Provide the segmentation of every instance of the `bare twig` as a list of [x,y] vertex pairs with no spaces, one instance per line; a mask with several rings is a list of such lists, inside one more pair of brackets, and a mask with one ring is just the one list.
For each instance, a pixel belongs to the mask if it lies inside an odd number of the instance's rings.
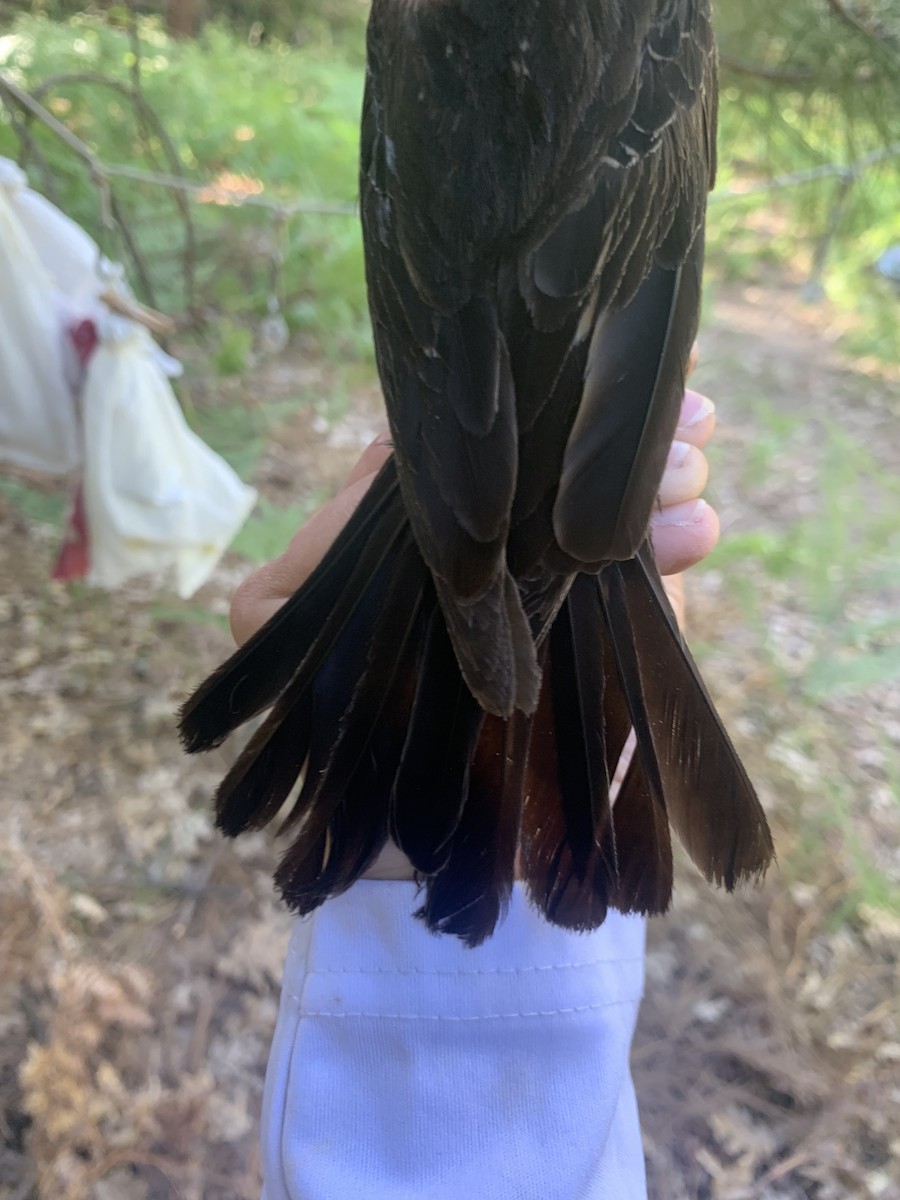
[[158,305],[150,274],[137,242],[116,198],[110,193],[108,175],[104,179],[104,185],[113,223],[119,230],[137,273],[141,292],[155,309]]
[[813,255],[808,284],[816,287],[820,287],[830,249],[841,223],[849,199],[853,189],[859,178],[858,173],[839,176],[824,228],[817,240]]
[[133,87],[136,92],[140,92],[141,82],[141,63],[142,57],[137,14],[133,0],[125,0],[129,15],[128,30],[132,56],[130,67]]
[[27,92],[16,84],[4,73],[0,72],[0,94],[36,118],[59,137],[87,166],[94,177],[98,178],[105,173],[104,165],[82,140],[74,134],[50,112],[39,103]]
[[99,298],[110,310],[137,322],[155,334],[162,336],[174,333],[176,325],[173,319],[124,296],[112,289],[109,289],[100,294]]
[[869,153],[850,164],[823,164],[816,167],[789,173],[755,183],[734,186],[716,191],[710,197],[711,203],[748,197],[832,178],[855,181],[869,168],[900,156],[900,141]]
[[[133,75],[133,84],[129,86],[116,79],[90,72],[77,72],[52,76],[42,82],[33,92],[33,99],[40,103],[48,91],[69,84],[96,84],[113,90],[122,95],[133,105],[139,121],[145,132],[149,130],[144,142],[149,149],[156,138],[168,163],[170,174],[165,178],[185,179],[178,153],[161,119],[140,90],[140,74]],[[196,235],[187,196],[179,188],[169,188],[178,209],[184,231],[184,244],[181,256],[187,309],[193,311],[195,299]],[[120,230],[130,252],[135,259],[135,265],[142,279],[150,278],[147,269],[140,257],[137,243],[126,228],[125,223],[121,221]],[[105,166],[108,187],[108,179],[122,173]],[[152,293],[148,291],[148,297],[153,302]]]
[[888,49],[892,48],[893,39],[880,32],[877,27],[870,24],[849,10],[842,0],[827,0],[828,7],[842,22],[877,44],[881,48]]
[[[38,161],[52,193],[52,175],[48,172],[29,128],[29,120],[37,120],[60,138],[86,166],[99,197],[103,228],[117,232],[132,263],[140,292],[153,307],[158,307],[152,276],[119,198],[113,192],[112,180],[125,179],[166,189],[177,207],[184,233],[180,256],[186,311],[196,315],[196,281],[197,241],[190,203],[249,204],[273,213],[279,232],[273,265],[273,287],[280,292],[282,264],[277,259],[283,252],[289,220],[303,213],[354,215],[356,206],[310,203],[300,200],[292,201],[229,189],[227,183],[192,181],[185,176],[178,152],[163,123],[141,91],[139,62],[129,84],[100,74],[85,72],[59,74],[46,79],[30,94],[0,71],[0,95],[12,115],[14,126],[27,153]],[[59,87],[83,84],[100,86],[121,95],[133,106],[148,149],[160,147],[169,170],[147,170],[136,166],[104,163],[89,147],[50,112],[42,102],[47,93]],[[132,19],[132,40],[138,42],[132,53],[137,56],[140,50],[136,27]]]
[[788,86],[803,86],[816,83],[817,75],[810,69],[790,70],[774,67],[770,67],[760,63],[748,63],[720,53],[719,60],[722,67],[733,73],[762,79],[766,81]]
[[26,161],[36,163],[42,175],[45,193],[50,200],[59,207],[59,196],[54,175],[31,133],[27,113],[10,103],[7,107],[11,125],[20,144],[24,149]]

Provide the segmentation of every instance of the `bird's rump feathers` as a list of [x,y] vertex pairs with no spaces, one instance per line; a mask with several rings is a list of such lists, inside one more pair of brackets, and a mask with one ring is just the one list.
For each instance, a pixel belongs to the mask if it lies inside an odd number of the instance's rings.
[[[707,0],[372,0],[362,127],[360,184],[370,310],[395,454],[319,568],[278,615],[187,703],[182,726],[189,749],[215,744],[244,719],[275,701],[271,712],[219,790],[219,820],[228,833],[267,822],[305,771],[289,825],[295,837],[276,878],[289,903],[304,912],[354,882],[390,834],[428,884],[422,915],[431,927],[476,942],[491,932],[511,887],[517,855],[534,901],[550,919],[579,929],[597,925],[611,904],[628,911],[660,912],[671,894],[670,819],[703,872],[726,886],[765,870],[772,846],[758,802],[678,633],[656,573],[646,533],[677,419],[699,309],[704,201],[715,170],[716,78]],[[610,779],[632,725],[639,748],[615,810],[610,807]]]

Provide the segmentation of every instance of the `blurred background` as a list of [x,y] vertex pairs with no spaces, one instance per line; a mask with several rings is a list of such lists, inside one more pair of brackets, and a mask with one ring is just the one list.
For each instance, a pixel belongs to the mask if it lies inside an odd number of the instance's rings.
[[[262,834],[226,846],[210,828],[208,800],[233,748],[192,763],[179,753],[172,712],[229,647],[227,599],[247,570],[282,550],[299,522],[330,492],[381,425],[354,198],[367,5],[361,0],[186,0],[144,4],[0,1],[0,155],[20,162],[31,182],[123,263],[139,298],[175,320],[166,347],[186,364],[177,395],[189,423],[261,493],[257,508],[210,581],[189,601],[139,581],[110,592],[51,581],[68,496],[64,484],[19,469],[0,474],[0,1200],[248,1200],[259,1193],[255,1131],[287,928],[269,883],[276,847]],[[711,201],[705,314],[697,385],[719,408],[709,493],[723,520],[722,546],[689,580],[690,640],[776,827],[779,862],[763,888],[731,898],[713,895],[682,862],[673,912],[651,927],[647,995],[634,1057],[653,1200],[898,1200],[900,1185],[900,434],[900,0],[718,0],[722,90],[719,186]]]

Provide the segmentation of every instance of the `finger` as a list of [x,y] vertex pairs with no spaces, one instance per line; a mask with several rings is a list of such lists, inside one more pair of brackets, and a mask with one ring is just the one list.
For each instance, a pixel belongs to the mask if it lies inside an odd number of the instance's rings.
[[673,575],[695,565],[710,554],[717,544],[719,536],[719,521],[715,510],[702,499],[689,501],[662,509],[654,514],[651,524],[651,538],[658,566],[662,575]]
[[663,576],[663,585],[676,616],[679,627],[684,628],[686,620],[686,605],[684,581],[685,577],[683,573]]
[[692,390],[686,390],[682,405],[675,437],[676,439],[704,449],[715,429],[715,406],[708,398]]
[[237,589],[231,602],[230,621],[233,635],[239,646],[255,633],[307,579],[342,529],[374,479],[374,474],[370,473],[345,487],[315,513],[297,532],[282,555],[264,565],[245,579]]
[[690,500],[696,500],[702,494],[708,479],[708,463],[702,451],[684,442],[676,440],[672,443],[661,482],[658,495],[660,507],[666,507]]
[[374,475],[391,455],[392,447],[388,431],[384,430],[368,445],[342,485],[342,490],[357,482],[361,478]]
[[688,361],[687,376],[690,377],[696,369],[700,356],[700,348],[699,344],[696,340],[693,344]]

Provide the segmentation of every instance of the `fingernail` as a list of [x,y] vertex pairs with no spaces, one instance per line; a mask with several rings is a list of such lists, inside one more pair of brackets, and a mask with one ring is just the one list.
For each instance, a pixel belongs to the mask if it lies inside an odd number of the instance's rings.
[[706,397],[691,390],[686,390],[679,425],[682,429],[692,428],[710,416],[715,412],[715,405]]
[[688,455],[692,447],[687,443],[675,439],[672,444],[666,462],[667,468],[673,469],[677,469],[683,466]]
[[708,506],[705,500],[699,499],[694,501],[689,501],[667,507],[660,510],[654,515],[654,524],[669,527],[684,527],[698,523],[702,518]]

